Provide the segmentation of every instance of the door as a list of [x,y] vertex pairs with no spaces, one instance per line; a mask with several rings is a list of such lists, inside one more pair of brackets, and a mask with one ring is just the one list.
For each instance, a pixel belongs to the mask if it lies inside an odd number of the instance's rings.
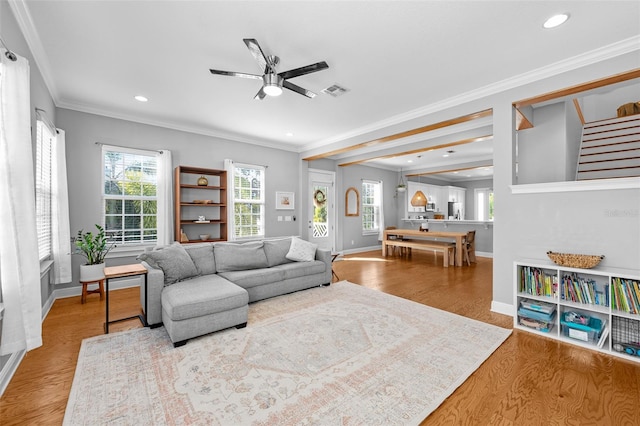
[[308,205],[308,213],[309,241],[317,244],[319,248],[335,251],[335,192],[334,188],[335,172],[309,169],[309,183],[308,192],[309,196]]

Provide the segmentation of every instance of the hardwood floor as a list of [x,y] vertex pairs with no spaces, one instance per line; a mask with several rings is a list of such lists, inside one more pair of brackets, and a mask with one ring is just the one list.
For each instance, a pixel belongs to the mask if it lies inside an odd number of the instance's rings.
[[[631,425],[640,423],[640,364],[597,353],[553,340],[514,330],[512,336],[439,407],[421,424],[429,425]],[[100,302],[97,295],[90,295],[86,304],[80,305],[80,296],[56,301],[43,325],[44,346],[27,354],[0,401],[0,425],[49,424],[56,425],[62,422],[82,339],[101,334],[104,320],[104,301]],[[469,268],[442,267],[442,254],[435,261],[432,253],[416,252],[409,258],[392,257],[382,258],[379,251],[346,256],[334,264],[334,269],[341,279],[505,328],[512,328],[512,317],[491,313],[492,287],[492,259],[481,258]],[[112,318],[134,315],[138,298],[138,289],[112,291],[110,301]],[[141,326],[137,319],[109,326],[112,332]]]

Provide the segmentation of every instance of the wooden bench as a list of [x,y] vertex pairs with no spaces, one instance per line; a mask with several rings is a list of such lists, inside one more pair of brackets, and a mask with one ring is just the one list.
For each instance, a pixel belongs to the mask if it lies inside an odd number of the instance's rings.
[[[436,257],[438,252],[443,252],[443,266],[447,268],[449,264],[454,264],[455,256],[455,243],[442,241],[420,240],[414,239],[412,240],[386,240],[382,242],[388,247],[396,247],[421,250],[433,251]],[[385,252],[388,253],[389,249]]]

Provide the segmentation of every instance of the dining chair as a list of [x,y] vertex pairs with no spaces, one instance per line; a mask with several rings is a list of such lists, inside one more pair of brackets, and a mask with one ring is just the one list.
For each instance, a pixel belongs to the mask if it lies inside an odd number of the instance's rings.
[[472,262],[476,263],[475,248],[475,235],[476,231],[474,230],[472,231],[468,231],[463,244],[463,250],[464,260],[469,266]]

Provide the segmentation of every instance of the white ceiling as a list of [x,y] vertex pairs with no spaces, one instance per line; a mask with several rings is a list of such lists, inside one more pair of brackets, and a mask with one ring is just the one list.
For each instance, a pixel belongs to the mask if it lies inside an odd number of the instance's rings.
[[[301,152],[341,141],[375,129],[384,134],[380,121],[393,126],[413,112],[443,101],[640,35],[640,1],[171,1],[15,1],[11,3],[57,106]],[[287,90],[278,98],[252,99],[262,84],[258,81],[210,74],[209,68],[258,74],[262,72],[241,39],[256,38],[265,53],[280,56],[278,72],[326,60],[329,69],[290,80],[294,83],[319,94],[312,100]],[[449,168],[456,164],[491,164],[491,142],[452,148],[457,151],[445,161],[441,150],[425,153],[410,166],[405,157],[375,162],[383,168]],[[451,131],[449,135],[439,132],[385,146],[404,151],[406,145],[435,144],[426,139],[458,140],[459,136]],[[565,25],[549,31],[542,28],[544,20],[557,12],[569,12],[571,17]],[[336,99],[320,91],[336,83],[350,90]],[[482,133],[488,121],[484,121],[461,130]],[[148,103],[139,103],[132,98],[140,94],[150,98]],[[373,155],[362,151],[348,155]]]

